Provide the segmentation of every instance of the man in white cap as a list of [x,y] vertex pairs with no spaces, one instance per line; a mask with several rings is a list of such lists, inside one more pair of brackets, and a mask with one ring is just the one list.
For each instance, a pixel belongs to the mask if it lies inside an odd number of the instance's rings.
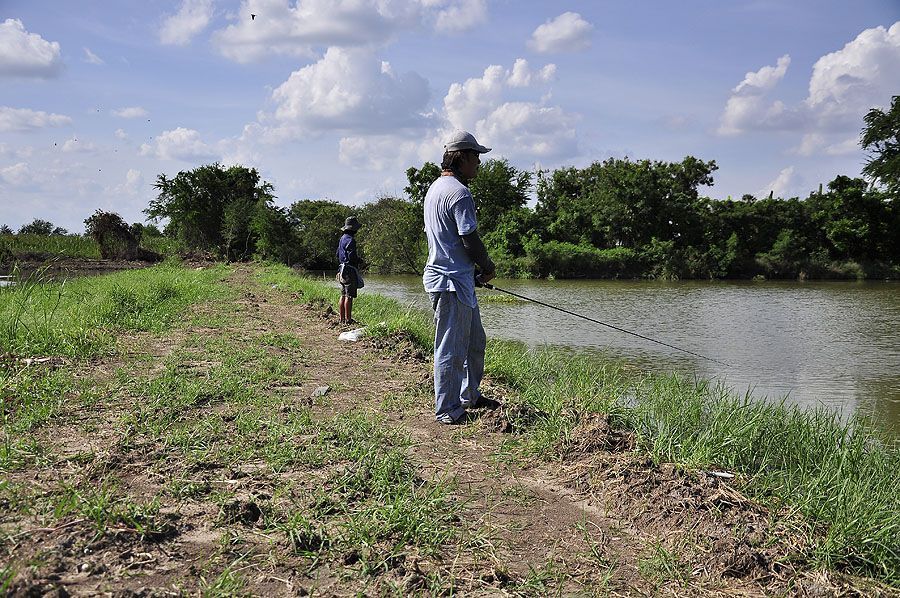
[[436,420],[445,425],[466,422],[466,407],[476,407],[483,400],[478,389],[483,375],[486,339],[475,294],[476,265],[480,268],[479,281],[484,284],[495,276],[495,268],[478,233],[474,199],[467,185],[477,174],[481,155],[491,150],[478,143],[472,134],[464,131],[454,131],[446,142],[441,175],[430,187],[424,200],[424,220],[429,252],[423,276],[424,287],[431,297],[436,330],[434,345],[434,378]]

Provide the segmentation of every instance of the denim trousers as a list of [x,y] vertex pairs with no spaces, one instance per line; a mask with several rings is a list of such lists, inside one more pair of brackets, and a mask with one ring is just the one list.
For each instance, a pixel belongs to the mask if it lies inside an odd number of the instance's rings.
[[480,396],[478,389],[483,376],[486,336],[481,320],[478,306],[470,307],[460,302],[455,292],[444,291],[430,293],[434,314],[435,330],[434,353],[434,380],[436,417],[447,413],[455,420],[464,414],[461,399],[476,403]]

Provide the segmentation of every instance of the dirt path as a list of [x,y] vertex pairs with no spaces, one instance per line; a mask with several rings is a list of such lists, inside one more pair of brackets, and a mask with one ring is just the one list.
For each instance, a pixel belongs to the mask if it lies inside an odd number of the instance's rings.
[[[756,596],[773,592],[809,595],[836,587],[826,576],[797,575],[784,558],[791,550],[777,541],[767,515],[716,478],[643,462],[599,419],[574,432],[575,450],[564,459],[522,461],[511,447],[502,412],[484,412],[469,425],[446,427],[432,422],[430,363],[380,342],[339,343],[335,316],[286,292],[258,284],[250,267],[240,266],[225,281],[237,298],[196,308],[182,327],[160,336],[142,334],[120,341],[119,354],[76,367],[80,387],[67,398],[67,413],[37,431],[34,454],[9,475],[0,497],[2,527],[13,595],[359,595],[703,595]],[[423,537],[369,530],[361,512],[388,517],[376,507],[384,495],[356,496],[335,482],[355,479],[361,457],[347,458],[343,451],[392,428],[409,439],[398,443],[415,472],[410,495],[418,500],[431,487],[448,488],[450,504],[459,507],[448,521],[435,512],[420,517],[415,525],[449,525],[459,531],[434,550]],[[348,434],[340,417],[362,417],[373,426]],[[340,543],[351,532],[363,539],[357,548]],[[502,399],[505,391],[487,381],[487,390]],[[391,457],[379,453],[374,468]]]

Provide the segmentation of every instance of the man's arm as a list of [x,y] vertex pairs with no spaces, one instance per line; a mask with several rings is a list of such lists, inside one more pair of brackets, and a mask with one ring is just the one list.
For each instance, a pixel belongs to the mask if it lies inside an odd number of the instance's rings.
[[478,265],[481,270],[480,280],[485,283],[495,277],[495,265],[488,255],[485,247],[476,229],[469,234],[460,236],[464,248],[469,257]]

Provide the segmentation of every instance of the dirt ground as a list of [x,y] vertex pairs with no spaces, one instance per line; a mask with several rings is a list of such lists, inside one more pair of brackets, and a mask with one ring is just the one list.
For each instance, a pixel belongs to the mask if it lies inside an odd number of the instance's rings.
[[[321,595],[435,595],[796,596],[890,595],[889,590],[859,586],[837,575],[802,570],[790,532],[763,508],[746,499],[715,472],[686,471],[669,464],[654,464],[634,452],[631,435],[611,428],[602,415],[584,419],[561,454],[537,460],[518,458],[507,442],[516,437],[509,411],[517,408],[512,392],[487,379],[484,391],[503,405],[497,410],[476,410],[473,421],[463,426],[440,426],[433,421],[430,362],[402,339],[349,343],[336,340],[341,329],[329,307],[302,305],[302,298],[254,282],[250,267],[237,267],[224,282],[236,290],[238,301],[216,308],[197,306],[198,316],[164,335],[137,334],[120,342],[118,354],[74,366],[73,374],[99,395],[89,403],[72,398],[73,408],[36,431],[37,458],[7,475],[6,485],[18,490],[0,495],[0,527],[6,539],[1,545],[13,573],[8,593],[15,596]],[[283,378],[266,383],[273,410],[287,418],[306,408],[315,423],[345,412],[366,414],[409,437],[406,453],[423,485],[445,483],[460,510],[455,522],[462,534],[433,554],[408,544],[375,571],[365,571],[358,551],[319,550],[312,535],[291,546],[265,525],[271,511],[287,510],[321,485],[327,472],[301,464],[274,468],[259,460],[205,458],[201,455],[237,454],[241,446],[228,446],[230,430],[240,422],[241,406],[210,397],[185,406],[176,424],[215,415],[225,428],[214,450],[175,451],[171,440],[136,432],[135,405],[148,400],[127,383],[159,374],[165,360],[193,351],[198,338],[259,338],[263,334],[296,336],[297,346],[273,347],[267,356],[289,363]],[[104,488],[137,501],[155,497],[154,526],[141,530],[137,515],[99,530],[89,514],[54,517],[51,511],[31,507],[67,488]],[[206,382],[211,365],[193,357],[178,362],[181,373]]]

